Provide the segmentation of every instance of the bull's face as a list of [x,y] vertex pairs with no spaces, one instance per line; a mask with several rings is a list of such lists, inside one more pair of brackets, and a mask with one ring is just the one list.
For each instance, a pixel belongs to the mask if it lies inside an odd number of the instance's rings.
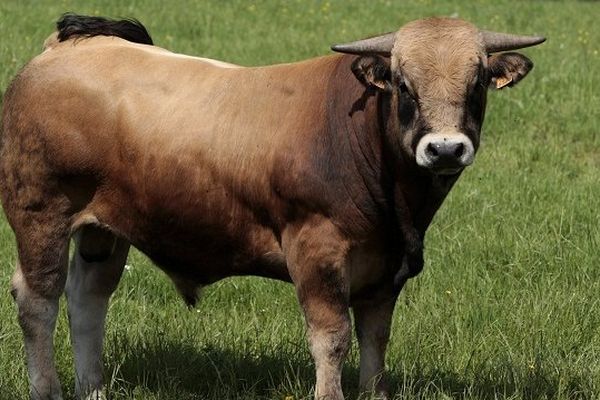
[[334,50],[362,55],[353,62],[352,69],[356,77],[367,87],[386,93],[390,102],[387,128],[399,144],[400,150],[406,158],[437,175],[453,175],[472,163],[479,144],[479,138],[484,116],[488,87],[499,88],[513,85],[522,79],[533,67],[532,61],[518,53],[501,53],[489,56],[489,53],[541,43],[544,38],[520,37],[479,31],[476,27],[464,21],[446,18],[432,18],[409,23],[397,32],[345,45],[334,46]]

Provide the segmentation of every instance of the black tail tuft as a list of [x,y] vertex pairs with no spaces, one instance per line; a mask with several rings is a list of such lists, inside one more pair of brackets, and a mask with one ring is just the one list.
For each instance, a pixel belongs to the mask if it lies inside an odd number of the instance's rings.
[[57,22],[58,36],[58,40],[62,42],[74,36],[90,37],[97,36],[116,36],[132,42],[153,45],[152,39],[144,26],[138,20],[134,19],[113,20],[102,17],[77,15],[72,13],[65,13]]

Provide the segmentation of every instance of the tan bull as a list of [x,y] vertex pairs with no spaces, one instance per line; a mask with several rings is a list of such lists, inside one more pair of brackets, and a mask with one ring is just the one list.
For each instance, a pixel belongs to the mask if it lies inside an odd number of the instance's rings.
[[[478,147],[488,87],[512,86],[527,74],[533,65],[523,54],[497,52],[538,44],[544,39],[483,32],[459,19],[433,18],[409,23],[396,32],[333,48],[346,54],[330,55],[297,63],[251,68],[172,53],[154,46],[144,27],[134,21],[116,21],[68,14],[58,22],[58,34],[47,41],[45,50],[28,64],[13,81],[4,98],[0,160],[1,201],[17,241],[18,262],[12,285],[25,342],[32,399],[62,399],[54,363],[52,340],[61,293],[66,289],[75,359],[77,396],[94,398],[102,395],[101,355],[107,303],[120,278],[130,245],[140,249],[171,277],[188,303],[195,303],[197,288],[232,275],[260,275],[293,282],[306,319],[309,345],[316,365],[316,399],[342,399],[341,368],[351,341],[351,307],[360,346],[360,386],[387,396],[382,374],[394,303],[405,281],[422,270],[422,240],[431,219],[465,166],[471,164]],[[76,247],[68,269],[69,240],[74,235]]]

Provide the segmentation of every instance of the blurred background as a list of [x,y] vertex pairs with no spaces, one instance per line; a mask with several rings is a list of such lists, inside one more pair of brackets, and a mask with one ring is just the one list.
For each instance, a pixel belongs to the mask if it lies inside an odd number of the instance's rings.
[[[433,15],[457,17],[471,21],[482,29],[547,36],[546,44],[521,51],[534,61],[535,69],[516,88],[490,92],[480,151],[473,166],[466,170],[437,215],[426,237],[426,268],[421,275],[407,284],[397,305],[387,359],[393,395],[403,399],[592,399],[600,397],[600,170],[600,1],[425,0],[403,1],[177,1],[133,0],[129,1],[3,0],[0,4],[0,92],[4,92],[11,79],[25,63],[41,51],[42,44],[63,12],[139,19],[149,31],[156,45],[174,51],[251,66],[294,61],[330,54],[329,46],[397,29],[408,21]],[[304,336],[304,325],[292,286],[259,278],[230,278],[205,289],[197,309],[187,309],[164,274],[139,253],[132,251],[122,280],[109,309],[105,350],[105,378],[112,399],[312,399],[313,367]],[[11,232],[2,215],[0,227],[0,399],[26,398],[28,390],[22,339],[9,289],[17,252]],[[74,375],[65,308],[61,310],[55,340],[56,358],[67,398],[73,395]],[[357,398],[358,352],[355,343],[346,364],[343,385],[350,398]]]

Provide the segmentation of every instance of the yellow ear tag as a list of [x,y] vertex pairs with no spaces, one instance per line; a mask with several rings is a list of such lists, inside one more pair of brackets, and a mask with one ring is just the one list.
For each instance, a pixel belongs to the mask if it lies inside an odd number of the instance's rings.
[[512,78],[502,77],[500,77],[496,79],[496,89],[501,89],[508,85],[513,81]]

